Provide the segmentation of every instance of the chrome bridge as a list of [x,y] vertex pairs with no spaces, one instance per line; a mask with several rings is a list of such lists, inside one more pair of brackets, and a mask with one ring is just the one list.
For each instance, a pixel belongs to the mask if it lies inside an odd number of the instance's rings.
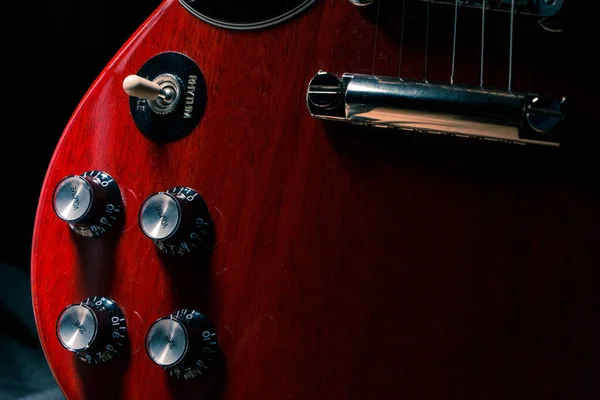
[[511,12],[512,8],[517,12],[523,14],[533,15],[541,17],[549,17],[555,15],[563,8],[564,0],[457,0],[418,0],[424,2],[429,2],[433,4],[445,4],[455,6],[464,7],[481,8],[484,6],[489,10]]
[[341,78],[320,70],[310,82],[307,93],[307,105],[311,116],[319,119],[349,122],[355,124],[386,128],[393,128],[493,141],[551,146],[560,146],[560,128],[566,116],[564,111],[565,99],[560,100],[553,97],[531,94],[522,94],[443,84],[437,84],[386,77],[345,73]]

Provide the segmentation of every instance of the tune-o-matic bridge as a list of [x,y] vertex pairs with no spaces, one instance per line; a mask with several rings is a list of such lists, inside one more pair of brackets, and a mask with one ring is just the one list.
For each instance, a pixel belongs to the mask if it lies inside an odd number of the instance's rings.
[[320,119],[345,121],[357,124],[469,137],[495,141],[553,146],[559,146],[559,129],[565,118],[564,105],[565,99],[559,100],[553,97],[530,94],[522,94],[443,84],[436,84],[419,81],[410,81],[394,78],[345,73],[340,80],[336,75],[320,71],[310,82],[307,93],[307,105],[312,116]]

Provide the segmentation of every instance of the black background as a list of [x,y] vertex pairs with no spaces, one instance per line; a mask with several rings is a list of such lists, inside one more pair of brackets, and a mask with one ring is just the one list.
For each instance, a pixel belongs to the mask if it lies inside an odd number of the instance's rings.
[[0,399],[18,398],[58,400],[63,398],[51,374],[41,349],[35,327],[29,282],[31,243],[37,205],[44,177],[54,150],[65,127],[83,96],[104,67],[131,35],[158,6],[162,0],[107,0],[101,1],[56,0],[44,2],[10,2],[15,4],[3,5],[1,31],[2,36],[1,63],[2,83],[0,161],[0,222]]
[[42,183],[51,157],[63,130],[82,97],[105,66],[131,35],[160,4],[161,0],[106,0],[102,1],[56,0],[49,2],[13,2],[2,9],[2,63],[3,85],[1,147],[0,161],[2,181],[0,188],[0,205],[2,211],[0,261],[29,269],[30,254],[34,219]]
[[64,129],[82,98],[109,61],[160,4],[163,0],[106,0],[100,1],[55,0],[42,2],[13,1],[2,5],[1,48],[2,99],[0,109],[2,125],[0,132],[0,371],[0,399],[42,399],[54,400],[63,398],[44,357],[36,330],[31,300],[30,273],[31,245],[35,216],[42,185],[49,163]]

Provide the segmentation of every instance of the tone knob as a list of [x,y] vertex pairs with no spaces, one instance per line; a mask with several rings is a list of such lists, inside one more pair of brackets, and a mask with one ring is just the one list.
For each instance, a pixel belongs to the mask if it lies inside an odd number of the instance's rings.
[[58,318],[56,327],[58,339],[63,347],[75,353],[78,358],[91,364],[97,364],[104,363],[116,357],[124,348],[126,341],[126,323],[123,313],[118,305],[113,301],[105,297],[90,297],[78,304],[73,304],[65,308]]
[[81,175],[74,175],[63,178],[56,186],[53,197],[53,204],[56,215],[61,219],[67,222],[73,231],[82,236],[89,237],[99,237],[112,230],[122,223],[123,205],[120,189],[112,177],[103,171],[94,170],[86,172]]
[[214,227],[205,202],[198,192],[188,187],[175,187],[163,192],[155,193],[146,198],[140,209],[139,216],[139,224],[144,234],[155,242],[159,249],[166,253],[176,255],[184,255],[195,250],[207,250],[213,247],[214,241]]
[[159,319],[152,324],[147,333],[146,340],[146,348],[148,355],[153,362],[162,367],[171,375],[179,379],[191,379],[207,375],[219,366],[221,362],[221,355],[215,331],[211,323],[200,313],[194,310],[185,309],[174,312],[170,316]]

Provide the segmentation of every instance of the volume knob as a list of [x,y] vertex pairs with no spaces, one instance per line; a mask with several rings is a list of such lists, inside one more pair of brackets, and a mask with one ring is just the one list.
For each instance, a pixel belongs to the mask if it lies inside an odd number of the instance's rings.
[[56,185],[53,198],[54,211],[58,217],[68,223],[72,230],[81,236],[90,237],[100,237],[122,223],[123,205],[120,189],[112,177],[103,171],[94,170],[86,172],[81,175],[74,175],[65,177]]
[[155,193],[146,198],[140,209],[139,216],[140,228],[147,237],[153,240],[159,249],[166,253],[176,255],[184,255],[196,249],[205,250],[210,249],[214,242],[214,228],[205,202],[198,192],[188,187],[175,187],[163,192]]
[[126,342],[126,323],[123,313],[118,305],[113,301],[105,297],[90,297],[78,304],[73,304],[65,308],[58,317],[56,328],[58,338],[62,346],[75,353],[78,358],[91,364],[105,363],[119,354]]
[[146,340],[146,348],[148,355],[153,362],[162,367],[171,375],[179,379],[191,379],[206,375],[221,363],[221,356],[215,331],[211,323],[206,319],[204,315],[194,310],[185,309],[174,312],[170,316],[159,319],[152,324],[147,333]]

